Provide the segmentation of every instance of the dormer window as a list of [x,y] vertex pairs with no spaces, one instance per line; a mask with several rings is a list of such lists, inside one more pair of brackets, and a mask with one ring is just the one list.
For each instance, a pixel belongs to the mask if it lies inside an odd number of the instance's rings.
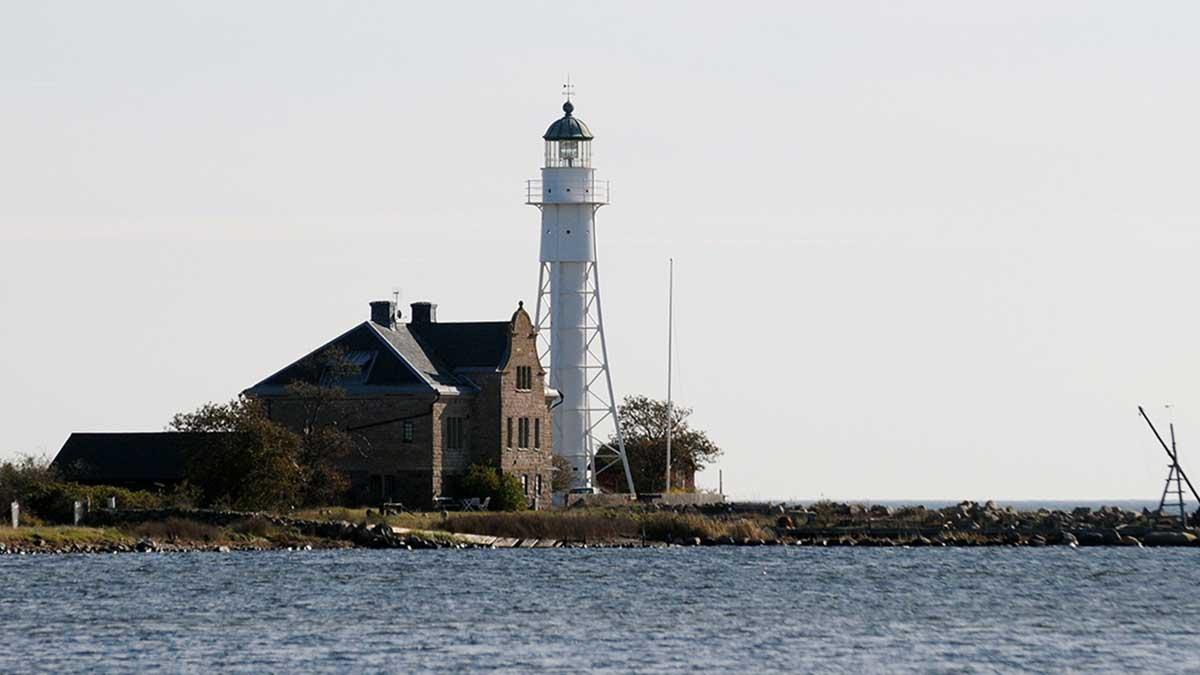
[[378,351],[349,351],[343,357],[325,365],[320,378],[320,385],[325,386],[338,386],[361,385],[366,383],[378,355]]
[[532,389],[532,367],[528,366],[518,366],[516,369],[516,389],[522,391],[528,391]]

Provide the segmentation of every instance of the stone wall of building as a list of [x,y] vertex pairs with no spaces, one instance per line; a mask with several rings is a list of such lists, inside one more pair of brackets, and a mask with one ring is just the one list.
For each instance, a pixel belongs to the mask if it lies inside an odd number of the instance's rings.
[[[480,452],[480,441],[478,431],[477,401],[475,396],[469,397],[444,397],[434,405],[432,451],[432,484],[433,494],[437,496],[449,496],[456,491],[456,484],[472,462],[474,456]],[[448,426],[452,418],[462,419],[462,430],[461,447],[451,447],[448,431]]]
[[[527,313],[520,309],[514,317],[512,339],[509,359],[502,371],[496,374],[493,385],[499,402],[500,469],[503,473],[515,475],[525,483],[527,496],[541,508],[549,508],[551,503],[552,435],[552,423],[545,396],[545,375],[538,358],[535,331]],[[529,368],[531,375],[529,389],[518,389],[518,369],[522,367]],[[520,443],[520,419],[529,420],[529,439],[524,448]],[[512,426],[512,439],[509,443],[509,419]]]
[[[320,416],[320,423],[335,422],[353,438],[357,451],[339,462],[351,481],[352,501],[365,504],[375,504],[385,501],[398,501],[413,507],[426,508],[436,493],[434,445],[441,438],[434,421],[435,408],[445,404],[436,403],[433,396],[388,395],[371,397],[356,396],[330,402]],[[306,423],[306,410],[302,401],[286,397],[266,398],[269,418],[295,431],[301,431]],[[412,441],[405,440],[404,421],[412,423]]]

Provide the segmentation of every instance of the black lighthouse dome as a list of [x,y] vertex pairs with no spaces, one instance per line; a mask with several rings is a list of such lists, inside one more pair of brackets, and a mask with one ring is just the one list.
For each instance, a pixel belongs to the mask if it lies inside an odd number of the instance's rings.
[[543,137],[545,141],[562,141],[566,140],[589,141],[593,139],[591,132],[585,123],[572,115],[574,108],[573,104],[568,100],[563,105],[564,116],[550,125]]

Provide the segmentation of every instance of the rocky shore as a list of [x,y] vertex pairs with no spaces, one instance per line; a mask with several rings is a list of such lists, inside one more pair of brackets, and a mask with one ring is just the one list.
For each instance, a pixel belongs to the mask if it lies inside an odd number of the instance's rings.
[[854,504],[824,503],[817,508],[793,509],[779,505],[776,530],[780,537],[802,543],[827,545],[902,546],[1200,546],[1194,527],[1182,530],[1177,519],[1163,518],[1147,510],[1135,512],[1113,507],[1102,507],[1096,510],[1084,507],[1066,511],[1044,509],[1022,512],[1010,507],[1001,508],[991,501],[983,503],[964,501],[957,505],[935,510],[917,506],[894,509],[878,505],[868,507]]

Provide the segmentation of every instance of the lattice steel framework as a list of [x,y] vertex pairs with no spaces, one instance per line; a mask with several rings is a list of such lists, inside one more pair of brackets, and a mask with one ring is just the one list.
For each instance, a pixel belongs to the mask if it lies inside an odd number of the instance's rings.
[[[590,473],[587,484],[595,486],[595,477],[619,464],[623,469],[630,494],[636,494],[619,419],[619,408],[615,398],[603,324],[603,317],[598,264],[593,250],[593,260],[585,264],[585,285],[579,293],[585,298],[582,325],[558,327],[583,331],[586,338],[586,364],[587,374],[580,412],[586,416],[586,435],[582,448],[586,454]],[[561,321],[561,317],[556,317],[553,284],[556,263],[543,262],[540,267],[537,302],[535,313],[535,327],[538,337],[539,359],[549,365],[551,388],[557,388],[554,365],[556,361],[555,346],[550,338],[555,320]],[[558,416],[553,416],[554,438],[559,438]],[[601,433],[611,428],[613,435],[606,439]],[[616,438],[615,447],[609,438]]]

